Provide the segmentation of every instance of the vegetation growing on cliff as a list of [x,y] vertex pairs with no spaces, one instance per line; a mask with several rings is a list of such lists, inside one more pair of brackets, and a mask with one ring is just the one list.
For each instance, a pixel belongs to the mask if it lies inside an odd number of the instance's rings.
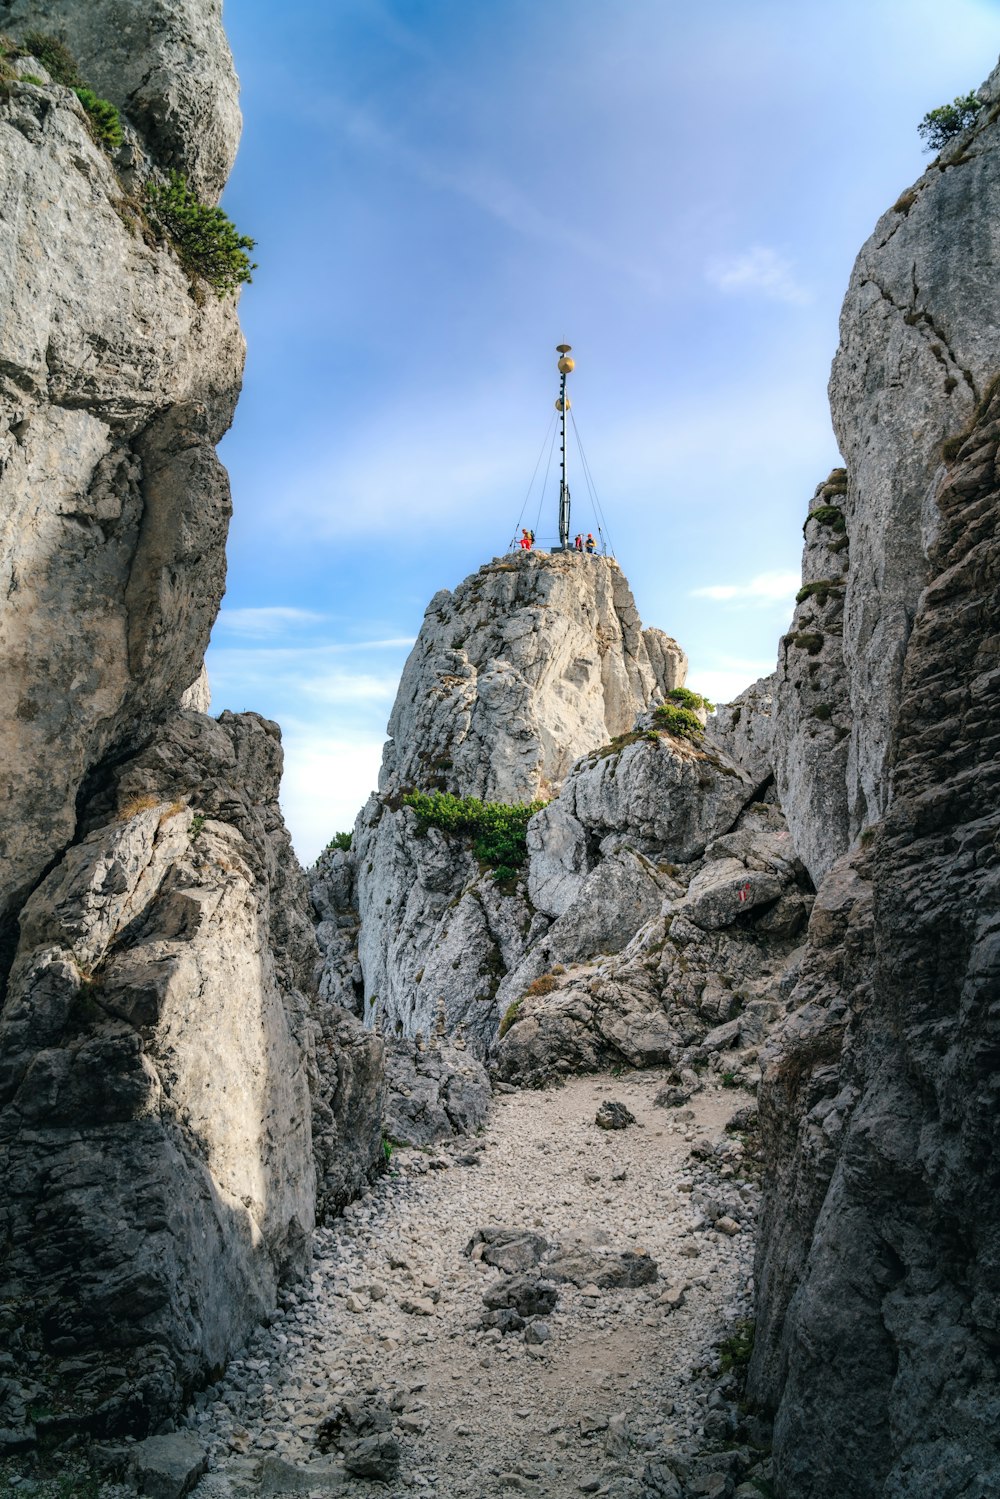
[[[119,110],[112,102],[97,95],[81,77],[76,59],[60,38],[43,32],[31,31],[18,43],[6,37],[0,38],[0,79],[17,80],[19,75],[10,63],[14,58],[31,56],[41,63],[53,82],[72,89],[86,112],[91,133],[98,144],[111,151],[121,145],[124,138]],[[44,88],[44,82],[36,74],[20,74],[20,80]]]
[[76,60],[65,44],[58,37],[39,31],[32,31],[25,34],[18,49],[20,53],[35,57],[43,66],[55,82],[74,89],[85,86]]
[[694,711],[703,710],[712,714],[715,710],[715,705],[701,694],[686,687],[676,687],[666,692],[666,697],[672,704]]
[[672,703],[664,703],[655,710],[654,717],[657,727],[669,733],[698,743],[704,734],[703,726],[696,713],[689,708],[676,705]]
[[87,114],[91,131],[98,144],[113,150],[121,145],[124,137],[119,112],[113,103],[96,95],[92,90],[86,87],[78,87],[73,90]]
[[527,860],[526,827],[531,817],[547,804],[541,801],[525,804],[485,802],[473,797],[462,798],[446,792],[425,793],[414,790],[403,797],[403,802],[415,811],[422,828],[434,826],[445,833],[473,838],[473,854],[482,863],[489,866],[497,882],[512,878]]
[[833,579],[819,579],[803,585],[796,594],[796,603],[800,604],[811,598],[815,598],[820,606],[824,606],[831,592],[842,590],[845,585],[843,580]]
[[838,506],[826,504],[821,504],[810,510],[803,525],[803,532],[805,536],[806,528],[810,522],[814,521],[821,525],[826,526],[838,533],[844,533],[846,529],[846,518],[842,509]]
[[928,112],[917,127],[924,144],[925,151],[939,151],[952,140],[972,125],[983,107],[983,103],[973,91],[965,96],[956,97],[951,104],[945,104]]
[[149,215],[158,229],[172,241],[182,265],[191,277],[206,281],[220,298],[236,291],[241,284],[252,281],[252,271],[257,268],[248,255],[256,244],[252,238],[240,234],[222,208],[201,203],[179,171],[173,171],[166,183],[147,184],[146,196]]

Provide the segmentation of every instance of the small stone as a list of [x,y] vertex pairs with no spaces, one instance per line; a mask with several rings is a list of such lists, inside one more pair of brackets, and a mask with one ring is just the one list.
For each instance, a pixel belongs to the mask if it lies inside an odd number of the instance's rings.
[[741,1227],[735,1220],[727,1216],[722,1216],[715,1221],[714,1226],[715,1230],[720,1233],[730,1237],[737,1235],[741,1232]]
[[416,1297],[405,1297],[399,1301],[400,1310],[407,1315],[422,1316],[433,1316],[435,1303],[428,1297],[414,1296]]
[[609,1425],[608,1418],[599,1414],[585,1413],[579,1418],[579,1428],[582,1435],[587,1435],[606,1431]]
[[346,1309],[350,1312],[355,1314],[363,1312],[366,1308],[366,1303],[360,1296],[354,1293],[349,1293],[345,1300]]
[[620,1130],[636,1123],[635,1117],[627,1107],[621,1102],[612,1100],[604,1100],[599,1107],[595,1119],[597,1126],[606,1130]]
[[552,1335],[551,1328],[547,1322],[539,1319],[528,1324],[524,1332],[524,1340],[526,1344],[540,1345],[548,1341]]
[[400,1448],[397,1440],[387,1433],[379,1433],[350,1443],[344,1448],[344,1465],[347,1472],[357,1477],[369,1477],[385,1482],[396,1478],[400,1463]]

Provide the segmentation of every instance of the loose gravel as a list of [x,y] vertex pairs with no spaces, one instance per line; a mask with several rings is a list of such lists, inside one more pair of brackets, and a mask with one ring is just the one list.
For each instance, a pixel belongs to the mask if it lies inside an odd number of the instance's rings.
[[[285,1294],[279,1315],[230,1366],[223,1380],[199,1396],[181,1424],[208,1448],[209,1471],[194,1490],[195,1499],[252,1499],[289,1494],[492,1496],[605,1494],[622,1499],[651,1493],[648,1465],[724,1447],[735,1429],[733,1375],[720,1379],[720,1345],[751,1309],[752,1227],[759,1193],[744,1175],[742,1146],[724,1133],[724,1123],[748,1095],[711,1085],[678,1110],[653,1105],[664,1076],[652,1071],[620,1077],[577,1077],[556,1091],[501,1094],[484,1134],[428,1152],[396,1150],[389,1175],[317,1238],[310,1279]],[[561,1283],[556,1308],[543,1318],[552,1336],[540,1342],[482,1327],[483,1293],[505,1276],[465,1252],[477,1229],[492,1225],[519,1227],[581,1251],[641,1251],[658,1262],[658,1279],[636,1290],[607,1290]],[[336,1447],[318,1449],[323,1423],[343,1400],[372,1401],[388,1403],[402,1460],[397,1474],[384,1483],[350,1476]],[[611,1099],[625,1104],[637,1123],[614,1131],[596,1127],[597,1108]]]

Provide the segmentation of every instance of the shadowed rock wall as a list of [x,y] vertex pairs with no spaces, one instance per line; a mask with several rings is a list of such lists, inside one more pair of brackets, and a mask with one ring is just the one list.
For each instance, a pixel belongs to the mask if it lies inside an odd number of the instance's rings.
[[[853,850],[835,861],[818,890],[790,1017],[762,1055],[761,1124],[770,1177],[757,1262],[759,1317],[749,1389],[775,1412],[776,1491],[781,1499],[816,1499],[840,1491],[862,1499],[985,1499],[1000,1486],[997,1282],[998,1243],[996,1118],[1000,1052],[995,999],[1000,989],[1000,831],[997,646],[1000,639],[1000,536],[997,265],[1000,258],[1000,70],[984,85],[981,117],[884,216],[858,260],[844,309],[830,396],[849,475],[843,508],[851,547],[842,645],[853,732],[843,788],[850,836],[875,821]],[[779,688],[775,741],[795,727],[794,701]],[[820,787],[814,771],[789,792],[800,816]],[[800,717],[812,701],[802,690]]]

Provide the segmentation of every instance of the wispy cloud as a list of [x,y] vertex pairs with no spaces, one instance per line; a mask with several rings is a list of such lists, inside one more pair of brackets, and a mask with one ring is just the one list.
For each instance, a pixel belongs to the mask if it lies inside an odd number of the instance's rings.
[[320,613],[295,607],[273,606],[224,609],[220,614],[217,627],[235,634],[259,638],[273,637],[299,626],[322,623],[326,617]]
[[648,295],[662,294],[662,277],[657,268],[642,265],[612,249],[601,236],[571,227],[563,217],[546,211],[530,199],[516,182],[483,158],[461,160],[456,154],[417,148],[384,123],[370,106],[360,106],[327,92],[312,111],[322,123],[333,123],[345,138],[363,150],[374,153],[424,186],[462,199],[493,220],[526,239],[576,253],[606,268],[628,276]]
[[770,675],[775,670],[775,659],[749,659],[712,653],[693,658],[688,672],[688,682],[696,690],[701,692],[717,705],[730,702],[755,681]]
[[800,573],[791,571],[776,571],[758,574],[747,582],[738,584],[712,584],[691,590],[691,597],[709,599],[717,601],[749,603],[764,606],[792,601],[800,585]]
[[811,294],[795,277],[793,264],[772,248],[757,245],[735,255],[715,257],[706,268],[706,280],[726,294],[758,294],[770,300],[801,305],[811,301]]

